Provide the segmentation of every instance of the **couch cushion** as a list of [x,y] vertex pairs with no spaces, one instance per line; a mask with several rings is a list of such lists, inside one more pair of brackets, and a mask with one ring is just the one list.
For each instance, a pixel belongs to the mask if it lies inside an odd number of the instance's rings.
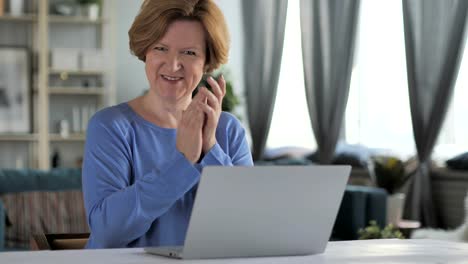
[[456,156],[446,161],[446,163],[447,167],[456,170],[468,170],[468,152],[467,152]]
[[47,171],[28,169],[23,170],[7,169],[0,169],[0,194],[15,192],[33,191],[37,191],[41,190],[48,191],[81,189],[81,169],[55,169]]
[[385,226],[386,218],[386,206],[387,194],[385,190],[380,188],[360,186],[347,185],[334,226],[332,235],[335,240],[353,240],[358,238],[358,230],[367,226],[371,220],[375,220],[379,226],[383,228]]
[[32,234],[49,233],[84,233],[89,232],[86,220],[82,194],[81,190],[72,190],[68,191],[26,192],[11,193],[0,195],[0,199],[3,203],[6,212],[12,224],[10,227],[6,227],[5,238],[5,247],[17,249],[22,248],[28,249],[30,246],[30,241]]

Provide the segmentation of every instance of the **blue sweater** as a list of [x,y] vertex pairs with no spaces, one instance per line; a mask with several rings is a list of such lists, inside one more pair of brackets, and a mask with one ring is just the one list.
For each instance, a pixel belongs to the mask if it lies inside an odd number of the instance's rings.
[[207,165],[242,166],[253,166],[251,154],[245,136],[245,132],[239,121],[232,115],[224,112],[221,114],[216,133],[217,144],[209,151],[199,163],[192,165],[176,148],[176,129],[161,128],[145,120],[131,109],[127,102],[101,110],[89,120],[85,149],[82,175],[84,199],[87,218],[91,233],[87,248],[133,247],[183,245],[194,200],[197,185],[202,168]]

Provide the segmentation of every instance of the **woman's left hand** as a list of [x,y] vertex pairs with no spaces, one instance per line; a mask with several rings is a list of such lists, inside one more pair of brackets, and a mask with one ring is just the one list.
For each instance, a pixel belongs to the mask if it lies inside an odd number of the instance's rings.
[[201,108],[206,115],[206,121],[203,127],[203,136],[202,151],[206,154],[216,143],[216,136],[215,136],[218,123],[222,110],[222,100],[226,93],[226,83],[224,77],[221,75],[216,82],[213,77],[209,76],[207,80],[211,87],[213,92],[211,92],[205,87],[202,88],[201,91],[207,98],[206,102],[199,102]]

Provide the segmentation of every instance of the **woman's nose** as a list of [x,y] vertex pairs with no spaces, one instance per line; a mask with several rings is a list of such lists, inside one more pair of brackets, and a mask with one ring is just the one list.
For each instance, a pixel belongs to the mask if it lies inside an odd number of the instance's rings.
[[171,54],[173,55],[169,55],[166,63],[167,63],[168,68],[173,72],[175,72],[182,68],[182,65],[179,56],[176,54]]

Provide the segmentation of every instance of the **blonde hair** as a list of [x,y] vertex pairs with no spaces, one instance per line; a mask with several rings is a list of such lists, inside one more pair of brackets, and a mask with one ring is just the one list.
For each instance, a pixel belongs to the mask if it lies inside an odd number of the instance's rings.
[[228,30],[223,13],[215,3],[211,0],[145,0],[128,33],[130,41],[129,42],[131,52],[141,60],[145,62],[145,56],[148,48],[163,37],[171,23],[177,20],[189,20],[198,21],[204,26],[206,37],[206,53],[205,72],[211,72],[227,62],[229,50],[229,35]]

